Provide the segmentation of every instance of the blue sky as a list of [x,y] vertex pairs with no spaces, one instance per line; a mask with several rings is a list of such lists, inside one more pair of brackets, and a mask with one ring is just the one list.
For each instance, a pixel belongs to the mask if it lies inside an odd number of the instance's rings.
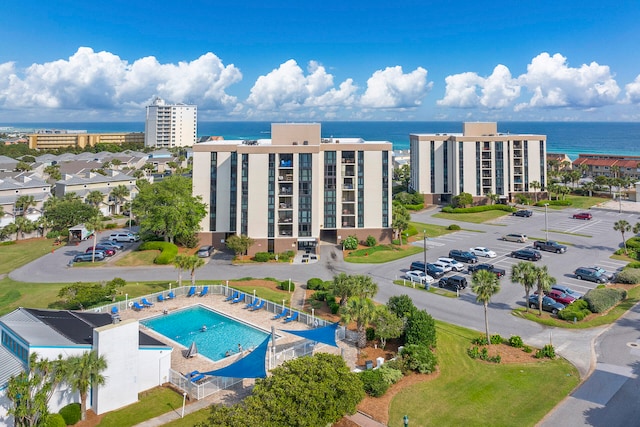
[[72,0],[10,0],[0,3],[0,41],[0,121],[144,121],[145,108],[157,95],[172,103],[192,103],[198,105],[200,120],[315,120],[459,120],[640,121],[640,57],[636,52],[640,37],[640,1],[616,1],[613,8],[601,0],[456,2],[444,1],[336,1],[310,2],[280,1],[127,1],[83,2]]

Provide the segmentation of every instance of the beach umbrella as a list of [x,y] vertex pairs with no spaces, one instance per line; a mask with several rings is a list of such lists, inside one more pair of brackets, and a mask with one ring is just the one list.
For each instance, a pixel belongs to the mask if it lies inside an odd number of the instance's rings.
[[197,346],[196,345],[195,341],[193,341],[187,352],[186,357],[188,358],[193,357],[198,354]]

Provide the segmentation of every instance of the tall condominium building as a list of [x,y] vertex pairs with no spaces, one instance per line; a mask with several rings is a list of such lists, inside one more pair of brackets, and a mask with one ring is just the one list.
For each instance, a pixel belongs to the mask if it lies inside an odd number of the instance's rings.
[[229,235],[247,235],[256,241],[249,252],[277,252],[315,247],[321,240],[337,244],[352,234],[364,241],[370,234],[382,242],[390,242],[392,237],[391,222],[392,144],[385,141],[365,141],[359,138],[321,138],[321,124],[272,124],[271,139],[244,141],[219,140],[196,144],[193,149],[193,192],[208,204],[208,214],[201,224],[201,242],[221,248]]
[[146,107],[145,135],[145,147],[165,148],[191,146],[197,141],[197,106],[184,104],[168,105],[161,98],[156,98],[152,105]]
[[515,193],[544,190],[546,186],[546,135],[498,133],[496,122],[475,123],[463,123],[463,134],[410,134],[410,142],[411,186],[414,191],[425,194],[425,201],[429,203],[449,203],[452,197],[464,192],[478,198],[490,194],[497,194],[502,200],[511,200]]

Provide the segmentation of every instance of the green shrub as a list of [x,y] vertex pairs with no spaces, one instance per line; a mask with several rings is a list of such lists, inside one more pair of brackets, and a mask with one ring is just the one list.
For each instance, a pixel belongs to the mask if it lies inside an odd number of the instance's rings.
[[357,249],[358,245],[358,240],[356,236],[348,236],[347,238],[343,240],[343,248],[346,250],[353,250]]
[[368,236],[367,237],[365,243],[366,246],[371,247],[375,246],[377,243],[377,242],[376,238],[370,235]]
[[546,345],[541,349],[537,350],[535,357],[539,359],[543,358],[547,358],[554,359],[556,356],[554,347],[550,344],[547,345]]
[[325,291],[317,291],[312,294],[312,299],[318,301],[326,301],[327,299],[327,292]]
[[625,266],[624,266],[623,270],[626,269],[640,269],[640,261],[633,261],[635,262],[631,262]]
[[68,425],[73,425],[79,422],[81,418],[81,408],[79,403],[72,403],[60,409],[59,413],[63,418],[67,426]]
[[396,368],[389,365],[389,362],[385,362],[382,366],[377,369],[382,375],[386,383],[390,385],[397,383],[404,376],[401,370]]
[[307,289],[310,290],[321,290],[324,282],[322,279],[318,278],[311,278],[307,280]]
[[61,236],[61,233],[58,231],[57,231],[51,230],[53,231],[49,231],[46,235],[46,238],[49,239],[55,239]]
[[334,301],[328,300],[330,301],[327,301],[328,306],[332,314],[337,314],[339,310],[340,306],[340,304]]
[[488,205],[476,206],[465,208],[454,208],[449,206],[442,208],[442,212],[449,213],[474,213],[495,210],[499,210],[507,212],[514,212],[518,209],[507,205],[495,204],[497,205]]
[[447,227],[448,230],[459,230],[462,228],[458,225],[456,224],[452,224]]
[[524,344],[522,338],[519,336],[511,336],[509,339],[509,344],[511,347],[518,348],[522,348]]
[[570,206],[572,205],[571,201],[567,200],[544,200],[536,203],[535,206],[543,207],[546,203],[547,204],[551,206]]
[[178,253],[178,247],[174,244],[168,242],[150,241],[151,242],[146,242],[140,245],[138,250],[159,250],[162,252],[154,259],[154,263],[160,265],[166,265],[171,264],[174,260]]
[[640,237],[639,237],[633,236],[635,237],[632,237],[626,241],[626,245],[628,249],[640,250]]
[[592,312],[588,309],[588,303],[584,299],[580,299],[567,306],[566,308],[558,313],[558,318],[563,320],[572,321],[581,321]]
[[487,340],[486,335],[482,335],[477,337],[472,340],[472,343],[476,345],[488,345],[488,341]]
[[293,292],[295,289],[295,283],[291,280],[284,280],[280,282],[280,289],[287,291]]
[[52,414],[48,414],[44,420],[43,427],[66,427],[66,423],[63,417],[58,413],[54,413]]
[[424,207],[424,203],[421,203],[417,204],[407,204],[403,205],[407,210],[416,211],[422,210]]
[[105,229],[109,230],[118,228],[118,224],[114,223],[109,223],[105,225]]
[[424,345],[410,344],[405,346],[402,352],[402,356],[406,358],[407,367],[411,370],[421,373],[433,373],[437,365],[437,359],[435,355],[428,346]]
[[372,327],[367,327],[366,330],[366,337],[367,341],[373,341],[375,338],[375,329]]
[[406,375],[411,372],[410,371],[410,370],[406,364],[406,359],[401,356],[399,356],[387,362],[383,365],[386,369],[391,369],[399,371],[403,374],[401,375]]
[[522,348],[525,353],[531,353],[533,351],[531,347],[527,345],[523,345],[523,347]]
[[405,342],[408,344],[423,345],[432,348],[436,348],[436,335],[435,322],[432,316],[428,314],[425,310],[415,310],[407,319],[405,330]]
[[491,344],[501,344],[503,341],[502,337],[498,334],[495,334],[490,336]]
[[624,270],[617,274],[616,279],[616,283],[629,284],[635,284],[640,283],[640,269],[636,268],[623,269]]
[[584,299],[588,304],[589,310],[594,313],[601,313],[614,306],[620,301],[624,300],[626,297],[626,292],[624,289],[608,288],[598,288],[590,290],[584,297]]
[[271,260],[272,259],[274,259],[275,255],[268,252],[257,252],[254,256],[254,260],[257,262],[267,262]]
[[380,370],[376,369],[377,370],[367,370],[360,372],[359,376],[363,383],[364,391],[369,395],[375,397],[380,397],[384,395],[389,388],[389,384],[385,380]]

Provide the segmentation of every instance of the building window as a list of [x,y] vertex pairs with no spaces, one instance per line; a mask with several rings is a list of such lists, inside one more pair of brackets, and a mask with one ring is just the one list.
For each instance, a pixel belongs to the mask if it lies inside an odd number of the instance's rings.
[[311,193],[312,191],[312,153],[301,153],[299,156],[299,180],[298,219],[298,235],[302,237],[307,237],[311,236],[312,199]]
[[249,155],[245,153],[246,154],[242,154],[241,175],[241,235],[248,236],[248,181],[249,159]]
[[382,227],[385,228],[389,227],[389,151],[382,151],[382,214]]
[[325,151],[324,156],[324,228],[331,229],[336,229],[336,183],[337,179],[336,172],[336,151]]
[[546,165],[545,142],[546,141],[542,140],[540,141],[539,142],[539,147],[540,151],[539,155],[540,159],[540,182],[542,190],[544,191],[546,185],[546,181],[545,176],[546,178],[545,169]]
[[478,196],[482,194],[481,189],[481,151],[480,142],[476,140],[476,195]]
[[217,199],[217,152],[212,152],[210,160],[210,195],[209,208],[210,206],[209,229],[211,231],[216,231],[216,221]]
[[445,141],[443,145],[443,175],[444,193],[449,193],[449,186],[448,165],[448,150],[449,146],[448,141]]
[[495,193],[499,195],[504,195],[504,156],[503,141],[496,141],[495,146],[496,153],[495,168],[495,186],[496,188]]
[[528,189],[529,184],[528,155],[528,141],[525,140],[524,143],[524,160],[523,158],[524,164],[524,191],[527,192],[529,191],[529,187]]
[[364,227],[364,186],[364,151],[357,151],[357,162],[358,166],[357,175],[357,205],[358,225],[359,229]]
[[268,221],[267,230],[269,239],[275,237],[275,184],[276,166],[275,154],[271,153],[268,158]]
[[1,339],[3,347],[4,347],[19,358],[26,363],[28,362],[28,349],[24,347],[17,341],[7,333],[3,330]]
[[430,192],[435,194],[435,142],[431,140],[430,145],[430,188],[431,186]]
[[237,229],[236,222],[237,224],[237,152],[232,152],[230,160],[230,218],[229,231],[235,233]]
[[459,170],[459,191],[457,192],[461,193],[464,192],[464,143],[460,141],[458,144],[458,152],[459,160],[458,158]]

